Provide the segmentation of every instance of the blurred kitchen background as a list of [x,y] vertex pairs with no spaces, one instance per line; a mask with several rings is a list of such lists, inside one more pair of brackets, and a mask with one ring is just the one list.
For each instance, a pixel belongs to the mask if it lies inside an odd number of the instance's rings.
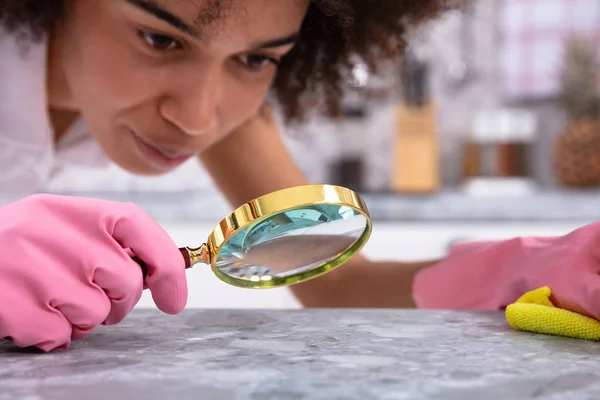
[[[382,76],[373,77],[358,63],[352,80],[360,95],[348,97],[345,118],[332,123],[316,117],[302,125],[281,127],[292,154],[313,182],[342,184],[362,192],[374,219],[374,233],[365,251],[372,259],[429,259],[443,256],[455,240],[563,234],[579,226],[600,219],[600,135],[597,52],[600,42],[600,0],[478,0],[412,33],[407,57],[384,68]],[[50,191],[137,202],[161,222],[180,245],[200,245],[218,221],[232,209],[213,186],[209,177],[197,163],[192,161],[173,174],[157,178],[136,178],[113,167],[109,171],[64,169],[54,178]],[[190,270],[190,306],[213,307],[298,307],[286,289],[255,291],[234,288],[218,282],[206,267]],[[152,306],[150,297],[145,295],[139,306]]]

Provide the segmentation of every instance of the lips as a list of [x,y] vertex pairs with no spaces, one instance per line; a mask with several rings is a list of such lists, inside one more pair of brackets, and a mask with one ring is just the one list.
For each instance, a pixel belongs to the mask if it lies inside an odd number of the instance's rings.
[[152,144],[140,138],[140,139],[145,145],[150,147],[159,153],[164,157],[170,159],[175,160],[183,158],[189,158],[196,153],[190,152],[179,152],[160,145]]
[[183,163],[193,157],[197,153],[194,151],[178,151],[168,147],[147,141],[139,136],[134,131],[130,131],[138,147],[147,159],[155,166],[165,170],[171,169]]

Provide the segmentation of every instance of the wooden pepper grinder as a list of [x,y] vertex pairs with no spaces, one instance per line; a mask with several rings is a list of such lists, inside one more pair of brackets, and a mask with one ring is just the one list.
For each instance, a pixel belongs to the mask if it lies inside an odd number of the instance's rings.
[[438,139],[436,129],[435,109],[430,98],[427,81],[428,77],[428,68],[427,64],[416,59],[411,52],[406,52],[401,68],[402,98],[396,109],[396,121],[392,152],[393,164],[391,190],[400,193],[427,193],[437,191],[440,186]]

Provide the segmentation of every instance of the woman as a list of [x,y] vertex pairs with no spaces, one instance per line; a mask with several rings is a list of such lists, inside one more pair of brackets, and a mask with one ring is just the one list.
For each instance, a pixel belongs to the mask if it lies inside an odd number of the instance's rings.
[[[447,2],[440,0],[387,1],[365,0],[190,0],[186,2],[142,0],[0,0],[0,19],[3,29],[0,38],[0,188],[11,202],[0,209],[0,335],[20,346],[34,346],[45,351],[68,347],[72,339],[83,338],[101,324],[118,324],[138,301],[144,288],[149,288],[158,307],[168,314],[182,311],[188,294],[182,257],[167,233],[146,214],[134,205],[82,198],[36,195],[59,162],[113,162],[133,174],[158,175],[172,170],[194,156],[199,158],[228,200],[235,206],[273,190],[308,183],[283,147],[266,98],[281,109],[287,120],[302,118],[311,104],[334,116],[338,110],[350,57],[358,54],[370,65],[401,55],[405,24],[417,24],[442,12]],[[499,308],[532,286],[554,283],[566,306],[595,314],[590,302],[572,294],[586,285],[556,278],[573,253],[570,241],[596,233],[589,227],[582,233],[556,239],[558,246],[535,242],[535,252],[527,241],[507,241],[468,249],[437,263],[374,263],[358,256],[334,272],[291,288],[305,306],[414,307],[416,301],[422,307]],[[146,280],[131,255],[142,258],[149,268]],[[527,274],[521,270],[513,266],[527,266]]]

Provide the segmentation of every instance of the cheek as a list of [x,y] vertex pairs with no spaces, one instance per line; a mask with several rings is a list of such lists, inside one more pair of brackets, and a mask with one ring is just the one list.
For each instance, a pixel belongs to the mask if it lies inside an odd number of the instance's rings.
[[231,132],[257,113],[264,102],[270,86],[266,84],[250,83],[242,83],[235,81],[228,87],[224,88],[222,106],[220,112],[224,130],[226,134]]
[[147,71],[135,61],[131,50],[123,44],[116,41],[108,35],[92,34],[79,33],[79,39],[68,46],[64,59],[67,78],[77,102],[83,107],[93,106],[96,110],[115,111],[130,107],[151,96],[152,86],[148,84],[151,80]]

